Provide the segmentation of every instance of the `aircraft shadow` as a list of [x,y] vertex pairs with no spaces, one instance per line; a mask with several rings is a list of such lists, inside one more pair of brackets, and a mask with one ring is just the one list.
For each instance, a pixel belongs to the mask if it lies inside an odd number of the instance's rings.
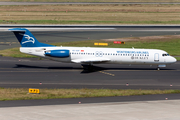
[[[112,68],[114,67],[110,68],[105,67],[93,66],[92,68],[88,69],[89,68],[74,67],[50,67],[34,66],[28,65],[16,64],[16,67],[13,68],[31,68],[46,69],[53,69],[51,70],[60,69],[68,70],[72,69],[77,70],[82,70],[81,74],[82,72],[82,74],[85,73],[89,73],[101,71],[106,70],[126,70],[124,71],[132,70],[136,71],[137,69],[137,71],[142,70],[158,70],[155,68],[135,68],[137,67],[131,68],[133,67],[125,68],[127,67],[119,68]],[[160,71],[163,70],[161,71],[166,70],[174,70],[176,69],[161,68]]]
[[45,69],[52,69],[53,70],[58,69],[69,70],[73,69],[78,70],[82,70],[81,74],[82,73],[90,73],[99,71],[104,70],[104,68],[93,66],[93,69],[84,69],[80,67],[49,67],[35,66],[30,65],[16,64],[16,66],[12,68],[30,68]]
[[38,66],[24,65],[20,64],[16,64],[16,67],[13,68],[34,68],[47,69],[73,69],[73,67],[46,67]]

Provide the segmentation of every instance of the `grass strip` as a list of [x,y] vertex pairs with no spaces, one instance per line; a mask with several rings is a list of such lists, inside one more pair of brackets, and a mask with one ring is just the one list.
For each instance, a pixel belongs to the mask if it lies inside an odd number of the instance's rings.
[[[180,24],[180,20],[172,21],[91,21],[75,20],[12,20],[11,23],[22,24]],[[3,23],[1,20],[0,23]]]
[[103,5],[74,5],[70,4],[68,5],[17,5],[1,6],[0,4],[0,24],[178,24],[180,23],[179,16],[180,9],[180,5],[175,4],[163,5],[139,5],[141,4],[131,5],[126,4],[120,5],[109,5],[111,4]]
[[155,2],[180,2],[176,0],[162,0],[164,1],[160,0],[102,0],[104,1],[100,0],[0,0],[1,1],[5,2],[3,1],[11,2],[68,2],[66,3],[71,2],[98,2],[96,3],[101,2],[150,2],[148,3]]
[[39,99],[47,99],[66,98],[81,98],[96,97],[100,97],[119,96],[127,96],[140,95],[144,95],[161,94],[175,94],[180,93],[180,90],[140,90],[142,89],[137,90],[127,89],[128,90],[118,89],[40,89],[40,94],[28,94],[28,88],[0,88],[0,99],[1,101],[14,100],[20,100]]

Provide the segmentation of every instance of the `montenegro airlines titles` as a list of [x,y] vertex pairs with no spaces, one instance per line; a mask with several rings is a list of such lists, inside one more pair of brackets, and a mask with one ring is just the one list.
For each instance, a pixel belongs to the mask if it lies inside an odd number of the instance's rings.
[[25,53],[45,58],[62,62],[77,63],[90,65],[100,63],[108,63],[129,64],[142,64],[153,65],[157,65],[158,69],[160,68],[158,67],[166,67],[167,64],[171,64],[176,62],[176,59],[168,54],[168,53],[162,50],[152,49],[140,49],[114,48],[110,48],[80,47],[57,47],[52,45],[41,43],[34,37],[28,29],[22,28],[14,28],[12,29],[8,29],[13,32],[15,32],[14,33],[21,45],[20,50],[23,53]]

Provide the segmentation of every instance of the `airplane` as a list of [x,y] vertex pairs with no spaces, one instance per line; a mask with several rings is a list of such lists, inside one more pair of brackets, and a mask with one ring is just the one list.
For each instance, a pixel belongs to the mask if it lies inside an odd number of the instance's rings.
[[20,50],[20,52],[45,58],[61,62],[72,63],[78,63],[84,65],[89,66],[89,68],[95,64],[104,63],[111,64],[127,64],[134,65],[132,64],[145,65],[157,65],[157,70],[160,70],[160,67],[166,67],[167,64],[171,64],[176,62],[177,60],[173,57],[169,55],[166,51],[155,49],[145,49],[125,48],[108,48],[88,47],[64,47],[60,46],[60,47],[47,44],[43,43],[40,43],[31,33],[28,29],[24,28],[11,28],[13,29],[9,29],[9,31],[12,31],[15,35],[21,45]]

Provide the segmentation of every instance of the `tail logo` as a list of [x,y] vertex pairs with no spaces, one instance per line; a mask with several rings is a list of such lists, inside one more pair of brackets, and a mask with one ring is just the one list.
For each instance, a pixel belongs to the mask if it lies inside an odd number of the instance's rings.
[[[30,35],[23,34],[27,40],[27,41],[22,42],[22,44],[29,42],[32,42],[34,44],[35,41],[34,38],[29,36]],[[21,35],[22,35],[22,34],[21,33]]]

